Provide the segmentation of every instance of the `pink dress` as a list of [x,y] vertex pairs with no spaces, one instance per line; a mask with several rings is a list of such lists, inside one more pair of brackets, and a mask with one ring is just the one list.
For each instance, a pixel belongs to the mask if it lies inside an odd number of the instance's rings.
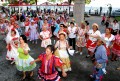
[[120,35],[116,35],[115,38],[115,39],[112,49],[112,53],[117,54],[115,55],[120,56]]
[[79,28],[78,31],[78,33],[76,45],[79,47],[85,47],[86,43],[85,37],[86,29]]

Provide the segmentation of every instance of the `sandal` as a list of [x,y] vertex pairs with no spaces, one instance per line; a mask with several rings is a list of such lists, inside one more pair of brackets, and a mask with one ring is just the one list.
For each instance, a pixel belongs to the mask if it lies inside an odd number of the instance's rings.
[[30,74],[30,77],[32,77],[34,73],[32,71]]
[[26,77],[27,76],[23,76],[21,80],[22,81],[24,81]]

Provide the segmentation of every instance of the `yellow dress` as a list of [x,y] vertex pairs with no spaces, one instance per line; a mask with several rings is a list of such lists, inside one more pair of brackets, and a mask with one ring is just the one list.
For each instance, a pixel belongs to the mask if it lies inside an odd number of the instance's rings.
[[[57,49],[54,54],[56,55],[54,56],[57,56],[61,59],[64,64],[64,66],[63,67],[66,72],[69,71],[71,71],[71,66],[70,62],[69,55],[66,49],[67,48],[67,44],[68,44],[67,40],[65,40],[65,44],[64,45],[61,41],[57,41],[57,42],[55,46]],[[57,69],[60,71],[61,71],[59,68]]]

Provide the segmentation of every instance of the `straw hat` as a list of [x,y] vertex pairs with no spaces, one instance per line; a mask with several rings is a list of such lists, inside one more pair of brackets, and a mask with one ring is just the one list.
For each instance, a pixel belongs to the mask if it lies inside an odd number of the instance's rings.
[[103,40],[105,39],[99,36],[97,39],[100,40],[105,44],[106,44],[106,40]]
[[74,17],[73,19],[72,17],[72,21],[75,21]]
[[97,63],[99,64],[95,65],[97,66],[95,67],[99,69],[102,68],[102,64]]
[[34,20],[31,20],[31,22],[34,22]]
[[59,36],[62,34],[66,35],[65,36],[65,38],[67,38],[67,34],[65,32],[61,32],[60,31]]
[[93,23],[92,26],[92,27],[95,26],[98,28],[99,28],[99,25],[97,23]]

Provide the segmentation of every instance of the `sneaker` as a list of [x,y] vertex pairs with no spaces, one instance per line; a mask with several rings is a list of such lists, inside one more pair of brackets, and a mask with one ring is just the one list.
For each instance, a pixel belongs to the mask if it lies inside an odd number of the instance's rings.
[[120,67],[118,67],[117,70],[120,70]]
[[80,55],[82,55],[82,52],[80,52]]
[[90,78],[93,78],[93,75],[90,75]]
[[[29,38],[26,39],[29,40]],[[31,40],[30,39],[30,41],[31,41]]]
[[11,64],[14,64],[15,62],[16,61],[12,61]]
[[34,41],[31,43],[34,44]]
[[34,43],[37,44],[37,41]]
[[89,58],[90,56],[91,55],[87,55],[86,58]]
[[74,52],[77,53],[79,53],[79,51]]

